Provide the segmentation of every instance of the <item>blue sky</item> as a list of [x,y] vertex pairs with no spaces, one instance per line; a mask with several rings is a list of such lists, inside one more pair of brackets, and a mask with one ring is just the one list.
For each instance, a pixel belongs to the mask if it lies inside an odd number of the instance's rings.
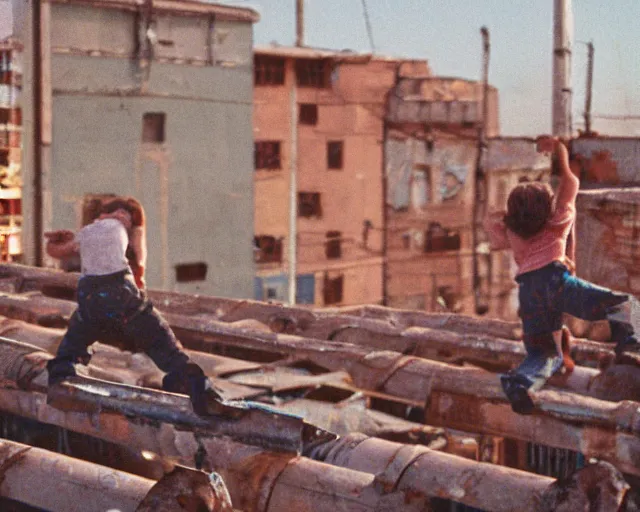
[[[377,53],[394,56],[427,59],[436,75],[479,79],[481,74],[481,45],[480,26],[487,25],[491,36],[490,83],[499,88],[502,134],[507,135],[533,135],[551,130],[551,89],[553,0],[366,0]],[[582,42],[593,41],[595,48],[593,114],[640,116],[640,0],[573,0],[575,42],[573,51],[574,127],[582,127],[586,73],[587,47]],[[305,0],[305,43],[310,46],[367,52],[371,51],[363,14],[362,0]],[[255,45],[265,45],[274,41],[286,46],[295,42],[295,0],[230,0],[223,3],[254,8],[261,14],[261,21],[254,26]],[[610,121],[594,118],[594,128],[604,134],[640,136],[640,121]]]

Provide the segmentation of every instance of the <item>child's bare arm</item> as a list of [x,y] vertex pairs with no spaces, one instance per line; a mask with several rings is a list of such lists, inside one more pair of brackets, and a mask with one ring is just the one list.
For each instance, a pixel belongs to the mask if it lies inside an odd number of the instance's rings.
[[556,156],[560,170],[560,182],[556,196],[557,198],[556,203],[558,209],[574,202],[578,192],[580,182],[578,178],[573,172],[569,164],[569,154],[566,145],[556,137],[546,136],[542,136],[537,139],[538,152],[548,152],[552,153]]
[[139,226],[132,229],[129,241],[135,255],[136,263],[133,269],[136,282],[139,288],[144,289],[146,285],[144,276],[146,265],[147,256],[146,235],[144,227]]
[[69,230],[56,230],[58,231],[45,232],[44,235],[47,239],[46,250],[47,254],[52,257],[58,259],[66,258],[74,255],[79,252],[79,246],[75,239],[75,234]]

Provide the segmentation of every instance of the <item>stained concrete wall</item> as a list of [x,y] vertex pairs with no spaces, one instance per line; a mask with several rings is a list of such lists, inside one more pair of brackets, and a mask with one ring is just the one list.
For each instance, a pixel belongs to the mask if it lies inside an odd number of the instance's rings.
[[624,137],[590,137],[588,138],[580,138],[572,141],[571,148],[575,159],[581,170],[581,179],[586,185],[602,187],[640,185],[640,138]]
[[[437,299],[446,287],[456,298],[447,306],[457,311],[472,312],[472,229],[476,144],[472,137],[462,138],[436,132],[432,144],[393,131],[386,141],[388,186],[387,190],[388,284],[389,306],[433,310],[443,310]],[[458,237],[458,249],[447,247],[426,251],[427,233],[433,224],[438,224],[445,230],[449,230],[452,238]]]
[[[252,244],[253,209],[252,118],[252,25],[247,22],[219,22],[212,37],[214,61],[225,61],[225,67],[205,64],[207,53],[203,48],[208,25],[197,17],[176,18],[173,53],[164,55],[164,63],[152,59],[147,70],[133,55],[134,13],[87,6],[52,4],[51,61],[52,128],[51,163],[46,185],[50,193],[44,224],[46,228],[79,227],[81,207],[85,194],[104,193],[129,194],[140,198],[147,211],[149,256],[147,282],[149,287],[234,297],[251,297],[254,271]],[[165,113],[165,141],[161,143],[142,143],[143,114]],[[208,268],[205,281],[176,282],[175,265],[203,262]],[[193,49],[193,63],[185,63]]]

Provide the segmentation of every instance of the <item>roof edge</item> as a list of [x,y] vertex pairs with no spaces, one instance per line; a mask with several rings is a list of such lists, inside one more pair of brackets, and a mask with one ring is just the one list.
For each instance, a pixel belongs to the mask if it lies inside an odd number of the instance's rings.
[[[207,3],[194,0],[151,0],[154,9],[170,12],[177,12],[187,14],[211,14],[216,15],[219,19],[233,21],[242,21],[254,23],[258,22],[260,19],[258,12],[250,8],[236,7],[213,3]],[[91,5],[97,7],[116,9],[133,10],[144,8],[146,2],[139,0],[43,0],[47,2],[58,4],[72,4]]]

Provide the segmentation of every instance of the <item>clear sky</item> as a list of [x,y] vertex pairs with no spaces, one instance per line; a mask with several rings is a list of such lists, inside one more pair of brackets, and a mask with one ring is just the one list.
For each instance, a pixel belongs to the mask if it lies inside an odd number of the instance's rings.
[[[366,0],[376,53],[392,56],[427,59],[436,75],[480,79],[482,58],[480,26],[487,25],[491,39],[490,83],[499,89],[502,135],[533,135],[551,130],[551,107],[553,0]],[[593,41],[595,48],[593,115],[640,115],[640,0],[573,0],[575,44],[573,50],[574,128],[582,128],[586,77],[587,47],[582,42]],[[305,0],[305,44],[309,46],[367,52],[371,50],[365,22],[362,0]],[[295,0],[231,0],[220,2],[257,9],[262,19],[254,27],[255,45],[274,43],[291,46],[295,41]],[[640,136],[640,121],[611,121],[595,118],[592,127],[604,134]]]

